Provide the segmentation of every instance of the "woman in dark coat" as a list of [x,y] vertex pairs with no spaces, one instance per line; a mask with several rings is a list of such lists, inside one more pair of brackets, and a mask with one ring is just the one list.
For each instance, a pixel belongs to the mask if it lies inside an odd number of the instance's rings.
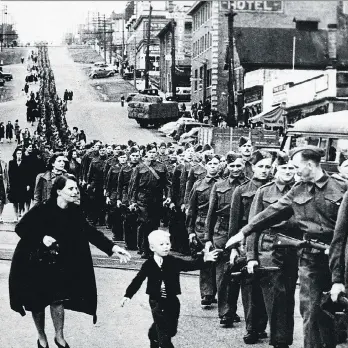
[[18,220],[21,216],[24,211],[24,206],[26,199],[27,195],[26,180],[26,171],[25,173],[22,159],[23,151],[21,148],[17,148],[13,154],[13,159],[9,161],[8,171],[9,181],[8,199],[13,205],[16,217],[14,222],[18,222]]
[[12,125],[11,121],[8,121],[8,124],[6,126],[6,139],[11,142],[12,141],[14,128],[13,123]]
[[4,122],[0,122],[0,142],[3,143],[3,139],[5,138],[5,129]]
[[[50,199],[46,202],[32,208],[16,226],[16,233],[21,237],[13,256],[9,279],[10,304],[12,309],[24,316],[26,311],[31,311],[38,333],[38,348],[48,347],[44,324],[45,320],[45,307],[50,305],[52,318],[55,328],[55,342],[58,347],[69,347],[64,338],[63,330],[64,324],[64,308],[85,313],[93,316],[94,324],[96,320],[97,300],[97,291],[89,242],[110,256],[114,254],[123,262],[127,262],[130,258],[128,252],[116,245],[103,234],[88,224],[81,211],[79,205],[80,196],[75,178],[71,175],[64,175],[57,178],[53,185]],[[56,261],[50,264],[35,256],[38,249],[51,251],[54,247],[58,252],[55,257]]]

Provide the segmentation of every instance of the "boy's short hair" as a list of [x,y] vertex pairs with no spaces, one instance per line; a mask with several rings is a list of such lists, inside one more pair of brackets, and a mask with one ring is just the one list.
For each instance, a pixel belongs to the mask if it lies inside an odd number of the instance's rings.
[[162,230],[154,230],[149,234],[148,239],[150,245],[155,243],[160,237],[166,237],[170,238],[170,233],[166,231]]

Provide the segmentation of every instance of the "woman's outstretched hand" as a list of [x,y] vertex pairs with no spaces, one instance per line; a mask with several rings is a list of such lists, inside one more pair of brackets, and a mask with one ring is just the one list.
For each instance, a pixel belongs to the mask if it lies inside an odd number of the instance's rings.
[[54,243],[57,241],[52,237],[50,236],[45,235],[47,236],[44,236],[43,240],[43,244],[47,247],[49,247]]
[[127,297],[123,297],[122,301],[121,299],[121,305],[120,303],[121,307],[125,307],[123,306],[128,303],[130,300],[131,299]]
[[124,249],[116,245],[114,245],[114,247],[112,249],[113,254],[119,258],[120,259],[120,263],[126,263],[131,259],[131,255]]

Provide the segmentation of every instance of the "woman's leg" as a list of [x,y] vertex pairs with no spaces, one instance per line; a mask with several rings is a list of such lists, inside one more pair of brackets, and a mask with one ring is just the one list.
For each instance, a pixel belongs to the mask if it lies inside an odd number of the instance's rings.
[[65,341],[63,332],[64,326],[64,306],[61,304],[52,304],[50,307],[52,320],[55,330],[55,337],[57,341],[60,345],[64,346],[66,345],[66,341]]
[[38,332],[38,338],[39,342],[42,347],[47,347],[48,344],[47,339],[45,332],[45,312],[43,311],[41,312],[32,312],[32,316],[37,330]]

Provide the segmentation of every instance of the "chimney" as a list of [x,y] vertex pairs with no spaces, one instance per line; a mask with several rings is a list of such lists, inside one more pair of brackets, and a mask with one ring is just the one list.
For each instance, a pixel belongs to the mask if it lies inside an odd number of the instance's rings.
[[329,63],[328,68],[335,68],[337,60],[337,24],[329,24],[328,27],[328,49]]

